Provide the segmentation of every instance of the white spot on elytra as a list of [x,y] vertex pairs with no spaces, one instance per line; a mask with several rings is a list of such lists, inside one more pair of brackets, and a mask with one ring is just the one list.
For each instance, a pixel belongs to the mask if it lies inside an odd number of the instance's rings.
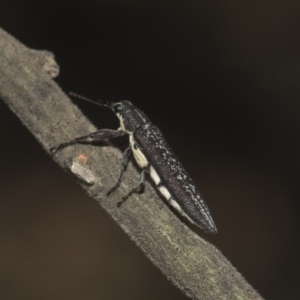
[[192,220],[191,219],[185,212],[184,213],[180,206],[175,200],[171,198],[170,200],[170,204],[183,216],[188,219],[191,223],[196,223]]
[[150,175],[151,177],[157,186],[160,182],[160,179],[157,173],[153,167],[151,165],[150,170]]
[[132,135],[129,135],[129,139],[133,153],[134,157],[135,157],[136,161],[141,168],[143,168],[147,166],[148,164],[148,162],[146,158],[139,148],[135,148],[133,137]]
[[166,187],[162,186],[161,187],[160,185],[159,190],[164,197],[168,200],[172,197],[171,196],[169,192]]
[[178,203],[174,200],[172,199],[170,199],[170,203],[178,212],[182,213],[182,210]]

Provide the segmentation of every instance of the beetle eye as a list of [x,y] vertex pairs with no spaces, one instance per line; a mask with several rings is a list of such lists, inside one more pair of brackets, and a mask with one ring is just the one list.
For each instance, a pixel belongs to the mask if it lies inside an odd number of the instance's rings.
[[121,104],[117,104],[113,106],[113,108],[116,113],[121,111],[122,109],[122,105]]

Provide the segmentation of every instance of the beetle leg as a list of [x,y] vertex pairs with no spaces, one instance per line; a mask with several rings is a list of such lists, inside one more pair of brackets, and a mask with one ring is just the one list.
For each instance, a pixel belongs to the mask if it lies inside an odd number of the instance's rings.
[[58,146],[50,148],[50,153],[55,153],[64,148],[71,145],[77,144],[92,143],[98,141],[107,140],[121,136],[125,134],[124,132],[120,130],[102,129],[88,135],[76,138],[75,139],[68,142],[59,144]]
[[107,192],[107,196],[108,196],[113,192],[120,186],[123,175],[127,167],[129,160],[131,152],[131,147],[129,146],[123,153],[122,161],[121,170],[117,183]]
[[150,166],[149,165],[142,169],[142,170],[140,174],[140,178],[139,185],[131,190],[126,196],[125,195],[119,203],[118,201],[118,207],[120,207],[132,194],[136,193],[140,193],[144,190],[145,186],[146,177],[145,176],[147,172],[148,174],[150,170]]

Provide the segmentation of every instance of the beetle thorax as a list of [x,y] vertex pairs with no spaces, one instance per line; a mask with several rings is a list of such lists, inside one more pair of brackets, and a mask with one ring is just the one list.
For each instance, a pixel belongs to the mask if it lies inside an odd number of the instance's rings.
[[122,101],[121,103],[123,107],[123,109],[116,112],[116,114],[120,121],[120,126],[122,130],[128,134],[133,134],[133,133],[137,128],[146,124],[150,122],[150,121],[146,115],[141,111],[135,107],[128,101]]

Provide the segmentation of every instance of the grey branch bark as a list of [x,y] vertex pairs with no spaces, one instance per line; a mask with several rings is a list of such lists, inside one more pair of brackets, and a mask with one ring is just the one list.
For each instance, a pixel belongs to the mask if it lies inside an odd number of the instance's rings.
[[[125,175],[125,179],[121,187],[108,198],[105,194],[114,184],[119,174],[121,155],[117,149],[108,144],[101,147],[90,147],[86,145],[78,145],[69,147],[54,156],[57,163],[77,176],[79,182],[82,186],[112,217],[141,249],[150,260],[158,267],[167,278],[189,297],[193,299],[262,299],[258,293],[253,289],[220,252],[220,251],[197,235],[181,221],[174,214],[162,201],[149,182],[143,195],[133,195],[125,204],[118,208],[117,203],[137,182],[138,175],[136,169],[130,165]],[[60,72],[52,54],[46,51],[30,50],[0,28],[0,96],[42,145],[49,154],[49,148],[67,140],[90,133],[96,129],[74,104],[67,97],[53,80]]]

